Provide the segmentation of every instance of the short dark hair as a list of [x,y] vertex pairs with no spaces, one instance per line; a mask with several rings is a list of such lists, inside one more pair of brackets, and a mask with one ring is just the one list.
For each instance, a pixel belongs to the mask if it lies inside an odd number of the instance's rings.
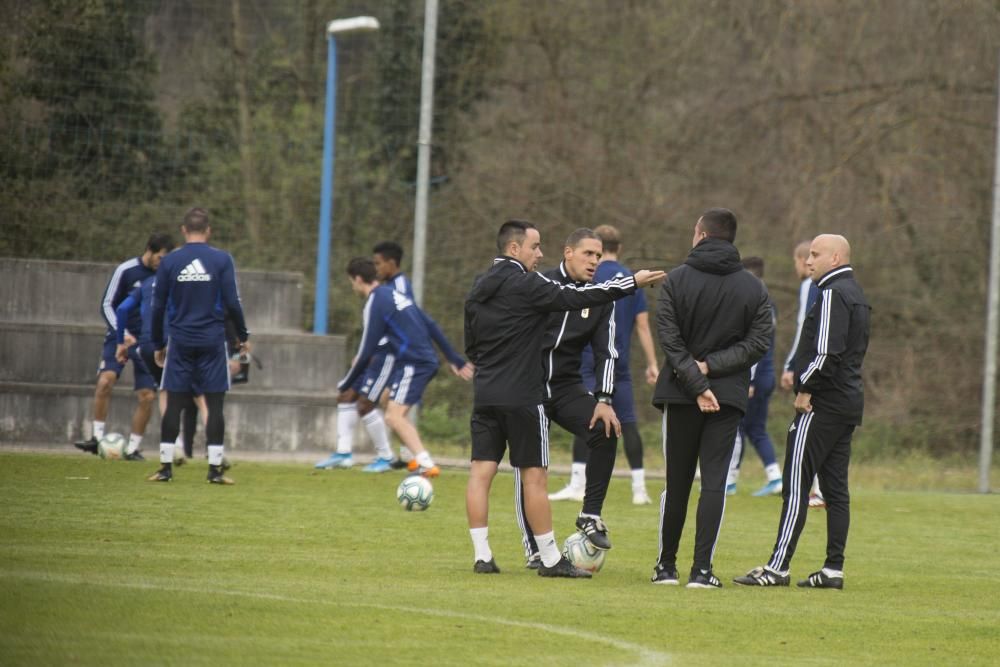
[[151,234],[147,242],[146,250],[153,252],[154,254],[159,252],[162,250],[169,252],[174,249],[174,243],[170,234],[157,232]]
[[526,221],[513,219],[507,221],[500,227],[497,237],[497,246],[498,252],[502,254],[506,251],[506,247],[512,242],[522,243],[528,229],[535,229],[535,225]]
[[733,212],[728,209],[722,208],[710,208],[703,213],[700,219],[700,223],[703,231],[710,237],[717,238],[731,242],[735,240],[737,228],[737,220]]
[[399,267],[403,257],[403,249],[398,243],[391,241],[384,241],[375,245],[372,252],[380,255],[387,260],[394,260]]
[[585,239],[593,239],[601,241],[601,238],[592,230],[588,228],[579,228],[570,234],[567,238],[565,243],[565,247],[570,247],[574,248],[578,246],[581,241]]
[[201,207],[195,207],[190,209],[185,213],[182,224],[186,231],[190,233],[203,233],[207,231],[210,225],[209,212]]
[[376,273],[373,261],[369,258],[364,258],[358,257],[350,260],[346,268],[346,272],[351,278],[360,277],[365,283],[370,284],[376,281]]
[[744,269],[745,269],[757,277],[762,279],[764,276],[764,260],[760,257],[753,256],[749,257],[743,258],[742,262]]
[[619,251],[621,243],[621,234],[617,228],[608,224],[602,224],[595,228],[594,231],[602,242],[604,250],[608,252],[615,253]]

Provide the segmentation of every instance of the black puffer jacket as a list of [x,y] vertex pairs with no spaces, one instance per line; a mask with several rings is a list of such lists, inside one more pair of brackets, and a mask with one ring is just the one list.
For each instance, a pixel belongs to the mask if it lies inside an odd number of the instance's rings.
[[[692,404],[699,394],[710,388],[719,402],[745,412],[748,399],[750,368],[767,352],[773,327],[766,288],[760,280],[743,269],[737,249],[727,241],[708,237],[694,247],[683,265],[670,272],[661,289],[656,315],[657,335],[666,359],[654,392],[653,404],[662,409],[665,404]],[[704,376],[695,363],[700,360],[708,363],[709,375]]]

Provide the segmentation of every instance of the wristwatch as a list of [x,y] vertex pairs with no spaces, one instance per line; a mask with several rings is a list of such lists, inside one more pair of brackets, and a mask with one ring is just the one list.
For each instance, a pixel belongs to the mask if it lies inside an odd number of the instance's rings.
[[598,402],[608,405],[612,404],[612,398],[610,395],[602,394],[596,397]]

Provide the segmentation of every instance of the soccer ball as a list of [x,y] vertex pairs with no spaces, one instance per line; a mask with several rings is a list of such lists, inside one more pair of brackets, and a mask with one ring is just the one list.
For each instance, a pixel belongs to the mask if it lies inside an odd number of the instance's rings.
[[400,505],[408,511],[422,511],[427,509],[433,500],[434,494],[433,488],[429,480],[419,475],[409,475],[398,486],[396,496]]
[[595,547],[583,532],[577,531],[570,535],[565,541],[562,552],[564,556],[578,568],[593,573],[599,572],[603,566],[606,556],[606,552]]
[[118,460],[124,457],[126,450],[126,441],[123,435],[116,433],[108,433],[98,442],[98,451],[100,458],[108,460]]

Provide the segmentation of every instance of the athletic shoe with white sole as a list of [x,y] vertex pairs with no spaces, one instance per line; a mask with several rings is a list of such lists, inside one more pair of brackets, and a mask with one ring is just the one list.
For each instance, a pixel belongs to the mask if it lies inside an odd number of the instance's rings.
[[817,588],[842,590],[844,583],[843,576],[831,576],[824,570],[820,570],[809,575],[807,579],[797,582],[797,587],[808,588]]
[[584,516],[580,515],[576,520],[575,525],[580,531],[584,533],[594,547],[600,550],[609,550],[612,546],[607,534],[609,529],[599,517]]
[[537,571],[539,576],[548,577],[575,578],[592,578],[592,573],[576,567],[563,555],[558,562],[550,568],[541,563]]
[[583,502],[585,494],[585,489],[578,489],[570,485],[568,485],[559,491],[548,495],[550,501],[572,500],[578,502]]
[[788,586],[790,578],[787,574],[783,575],[772,571],[763,566],[752,569],[745,575],[733,578],[734,583],[745,586]]
[[783,488],[783,481],[779,478],[768,482],[760,489],[752,494],[753,497],[763,497],[775,495],[781,495]]
[[718,589],[722,588],[722,582],[713,574],[711,570],[704,570],[693,568],[691,572],[686,588],[693,589]]
[[82,451],[95,455],[98,455],[98,439],[92,436],[90,439],[82,441],[75,442],[74,446]]
[[162,467],[147,478],[147,481],[156,482],[170,482],[172,479],[172,470],[166,467]]
[[652,502],[645,488],[633,489],[632,502],[633,505],[647,505],[652,503]]
[[142,451],[137,450],[133,452],[126,454],[123,458],[128,461],[145,461],[145,459],[141,452]]
[[212,484],[225,485],[231,485],[235,484],[234,480],[225,476],[222,471],[221,466],[210,466],[207,481]]
[[351,453],[333,453],[327,458],[315,464],[315,469],[332,469],[336,468],[343,469],[347,469],[353,467],[353,458]]
[[374,473],[381,473],[391,471],[391,459],[385,458],[377,458],[363,468],[363,472]]
[[494,559],[491,558],[487,563],[487,561],[477,560],[474,564],[474,573],[481,574],[500,574],[500,569],[496,564]]
[[653,575],[650,581],[654,584],[665,585],[679,585],[679,576],[676,567],[657,564],[654,569]]

